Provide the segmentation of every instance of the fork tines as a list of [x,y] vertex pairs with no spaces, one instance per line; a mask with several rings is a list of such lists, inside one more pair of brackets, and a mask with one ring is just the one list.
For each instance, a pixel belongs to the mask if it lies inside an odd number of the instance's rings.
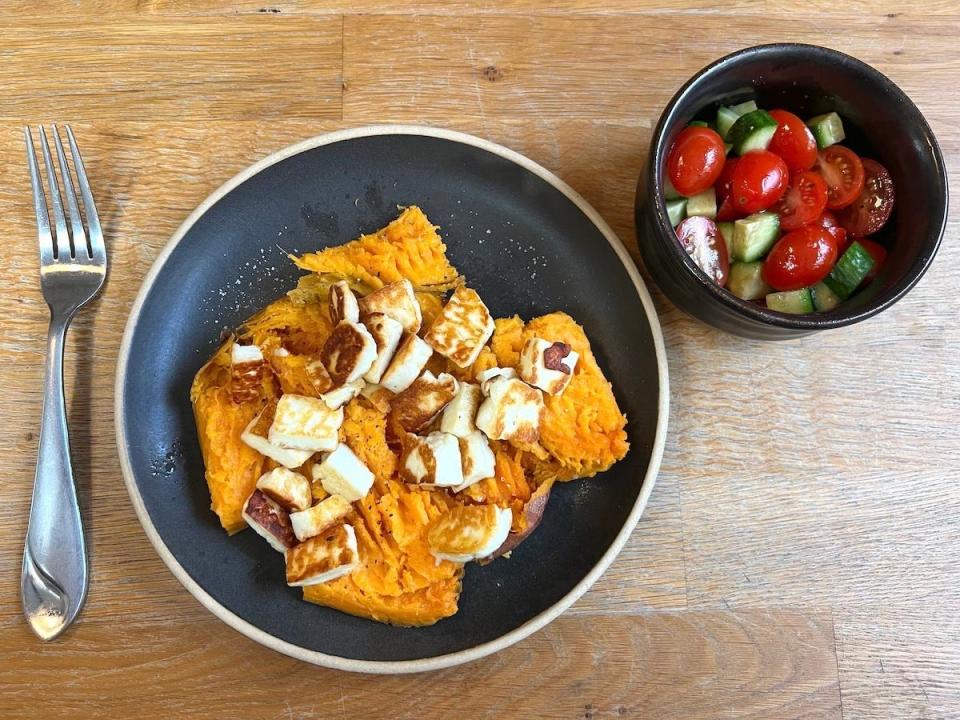
[[[24,133],[39,236],[41,263],[74,261],[83,264],[105,265],[106,256],[102,231],[83,162],[71,128],[66,126],[73,172],[68,162],[58,127],[52,124],[51,129],[59,167],[54,165],[44,127],[38,129],[55,226],[51,229],[46,196],[37,161],[30,127],[24,127]],[[82,216],[74,184],[74,173],[83,208]],[[69,227],[64,213],[64,203],[69,217]]]

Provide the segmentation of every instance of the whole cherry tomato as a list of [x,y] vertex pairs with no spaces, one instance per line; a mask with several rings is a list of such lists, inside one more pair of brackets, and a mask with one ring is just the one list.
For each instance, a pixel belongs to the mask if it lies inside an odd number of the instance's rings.
[[825,229],[816,225],[808,225],[783,235],[773,247],[765,259],[762,273],[765,281],[778,291],[789,291],[801,289],[815,284],[824,278],[831,270],[837,258],[837,247],[833,236]]
[[816,164],[817,158],[817,145],[812,133],[803,120],[796,115],[785,110],[777,109],[769,113],[778,123],[777,129],[767,149],[781,157],[791,171],[808,170]]
[[681,194],[688,197],[705,191],[715,183],[722,170],[725,157],[725,147],[722,139],[713,129],[696,126],[690,126],[681,131],[669,153],[667,161],[667,174],[676,190]]
[[830,210],[825,210],[821,215],[816,224],[825,229],[833,236],[836,241],[838,249],[838,259],[844,253],[851,243],[852,239],[847,232],[838,222],[834,214]]
[[787,188],[789,176],[788,168],[780,157],[766,150],[756,150],[747,153],[740,157],[733,171],[731,194],[737,211],[743,214],[751,214],[767,209],[779,200]]

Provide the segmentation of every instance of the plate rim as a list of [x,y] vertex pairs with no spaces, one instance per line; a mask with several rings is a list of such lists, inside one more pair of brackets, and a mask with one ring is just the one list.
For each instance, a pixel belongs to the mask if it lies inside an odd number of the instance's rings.
[[[592,206],[566,182],[533,160],[500,144],[470,134],[443,128],[405,124],[374,124],[324,133],[284,147],[242,170],[210,194],[180,225],[159,253],[144,278],[129,313],[119,350],[114,388],[114,414],[116,441],[123,479],[140,524],[161,560],[186,590],[221,621],[259,644],[296,659],[332,669],[375,674],[397,674],[432,671],[473,661],[507,648],[546,626],[567,609],[588,590],[611,564],[626,543],[637,524],[650,496],[662,461],[669,413],[669,391],[666,352],[660,324],[652,299],[631,257],[620,239]],[[590,571],[566,594],[552,605],[510,632],[470,648],[427,658],[385,661],[352,659],[308,649],[275,637],[232,612],[218,602],[187,572],[168,548],[154,526],[139,491],[127,449],[124,388],[131,345],[143,305],[160,271],[187,232],[217,202],[242,183],[269,167],[287,158],[318,147],[348,140],[379,135],[415,135],[436,138],[479,148],[509,161],[533,173],[558,190],[578,207],[607,240],[623,265],[637,292],[649,323],[657,361],[659,389],[656,430],[649,463],[640,492],[626,520],[611,544]]]

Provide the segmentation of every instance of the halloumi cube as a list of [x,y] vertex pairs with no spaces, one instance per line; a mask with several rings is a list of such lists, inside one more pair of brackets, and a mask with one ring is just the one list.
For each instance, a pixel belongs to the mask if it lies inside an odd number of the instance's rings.
[[490,382],[488,396],[480,406],[476,419],[476,424],[491,440],[505,440],[526,443],[535,443],[539,438],[539,429],[544,407],[542,392],[518,379],[497,378]]
[[401,392],[411,385],[420,374],[433,354],[432,347],[415,334],[410,333],[403,339],[395,353],[391,362],[380,383],[384,387],[395,394]]
[[447,405],[455,396],[459,383],[452,375],[445,373],[435,376],[430,371],[426,371],[405,390],[394,397],[391,403],[391,419],[408,432],[416,433],[426,427]]
[[430,344],[433,349],[453,362],[460,367],[468,367],[475,362],[482,348],[490,338],[495,327],[491,314],[475,290],[459,285],[424,336],[424,340]]
[[259,399],[261,383],[266,365],[260,348],[256,345],[241,345],[235,342],[231,349],[231,363],[230,392],[234,401],[240,403]]
[[495,456],[486,436],[481,431],[475,431],[459,438],[463,482],[454,488],[454,492],[459,492],[482,480],[495,476]]
[[267,436],[275,414],[277,403],[272,401],[249,423],[241,435],[241,441],[256,451],[288,468],[297,468],[304,464],[313,454],[313,450],[299,450],[284,448],[270,443]]
[[521,379],[551,395],[557,395],[563,392],[572,378],[579,356],[567,343],[553,342],[539,338],[533,337],[526,341],[521,351],[519,369]]
[[499,378],[514,379],[519,377],[517,372],[514,368],[506,367],[508,368],[492,367],[477,374],[476,379],[480,384],[481,390],[484,396],[489,396],[489,388],[493,381]]
[[341,280],[330,286],[329,293],[329,314],[332,324],[336,325],[343,321],[347,321],[355,323],[359,322],[360,317],[358,300],[347,282]]
[[466,437],[476,431],[475,418],[481,399],[481,391],[480,386],[472,383],[460,382],[456,394],[444,410],[440,424],[440,431],[449,433],[461,438]]
[[432,522],[427,531],[427,539],[431,554],[438,560],[447,560],[458,563],[463,563],[484,558],[493,554],[507,538],[512,524],[512,511],[508,508],[500,508],[494,505],[462,505],[451,508]]
[[320,534],[343,520],[353,509],[351,503],[339,495],[331,495],[319,503],[305,509],[290,514],[290,519],[295,536],[298,540],[303,541]]
[[381,313],[401,323],[406,331],[416,333],[420,328],[422,321],[422,312],[413,287],[409,280],[405,279],[389,284],[365,296],[359,300],[360,312],[364,318],[374,313]]
[[300,587],[324,583],[349,574],[360,564],[355,533],[352,525],[344,524],[330,529],[299,544],[286,553],[286,581],[289,586]]
[[320,481],[324,489],[332,495],[339,495],[349,502],[354,502],[365,497],[373,485],[374,475],[346,444],[341,444],[318,465],[314,466],[313,472]]
[[375,341],[377,349],[376,358],[369,369],[364,375],[364,379],[375,384],[380,382],[398,348],[403,335],[404,329],[401,323],[381,313],[374,313],[365,317],[364,324]]
[[293,531],[288,512],[260,490],[255,490],[246,501],[241,512],[242,517],[255,532],[266,540],[277,551],[284,552],[298,543]]
[[408,483],[434,487],[455,487],[463,483],[463,478],[459,443],[456,437],[447,433],[433,432],[425,437],[409,436],[399,472],[400,478]]
[[290,449],[308,450],[312,452],[321,451],[330,451],[336,448],[339,442],[339,430],[344,417],[342,408],[332,411],[322,399],[287,393],[282,396],[278,402],[273,421],[268,432],[268,439],[271,444]]
[[312,502],[312,497],[310,483],[306,477],[284,467],[279,467],[262,474],[256,484],[256,488],[280,505],[289,512],[301,511],[309,508]]
[[304,364],[304,369],[309,380],[317,393],[322,394],[333,388],[333,381],[322,360],[318,357],[313,357]]
[[359,380],[351,383],[348,383],[321,395],[321,399],[326,403],[328,407],[335,410],[342,407],[359,394],[363,388],[365,384],[363,380]]
[[378,384],[368,384],[364,386],[360,393],[371,405],[383,414],[385,414],[389,412],[393,395],[389,390]]
[[330,375],[334,388],[361,379],[375,361],[377,354],[376,344],[366,327],[359,323],[343,321],[334,328],[320,352],[320,359]]

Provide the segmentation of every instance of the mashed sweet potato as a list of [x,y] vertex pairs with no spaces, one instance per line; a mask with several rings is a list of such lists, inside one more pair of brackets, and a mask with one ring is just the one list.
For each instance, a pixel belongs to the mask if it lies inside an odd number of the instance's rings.
[[[518,317],[497,320],[495,333],[472,367],[462,369],[435,355],[429,366],[435,372],[450,372],[462,379],[473,380],[478,372],[493,366],[516,367],[524,340],[535,335],[570,344],[581,355],[572,380],[562,396],[546,396],[539,443],[525,446],[498,441],[492,444],[496,460],[495,477],[483,480],[458,494],[408,485],[396,477],[401,448],[387,427],[387,415],[359,396],[348,403],[339,436],[374,473],[374,485],[366,497],[356,503],[350,521],[356,533],[361,564],[349,576],[304,588],[304,599],[364,617],[399,625],[424,626],[456,613],[463,571],[462,564],[435,560],[426,543],[428,523],[455,504],[490,503],[513,510],[510,550],[538,523],[553,482],[596,475],[624,456],[628,449],[625,424],[611,387],[596,362],[583,329],[567,314],[556,312],[524,322]],[[229,392],[231,337],[197,373],[190,391],[213,509],[228,533],[246,527],[240,513],[260,474],[276,465],[240,441],[240,433],[265,405],[286,392],[317,396],[322,391],[306,369],[332,330],[326,303],[329,284],[344,279],[361,293],[407,277],[415,286],[426,329],[442,308],[445,292],[461,281],[436,230],[419,208],[410,207],[384,229],[345,245],[293,259],[299,267],[311,271],[292,292],[255,314],[237,332],[236,341],[258,344],[271,365],[255,397],[238,402]],[[309,477],[310,462],[301,470]]]

